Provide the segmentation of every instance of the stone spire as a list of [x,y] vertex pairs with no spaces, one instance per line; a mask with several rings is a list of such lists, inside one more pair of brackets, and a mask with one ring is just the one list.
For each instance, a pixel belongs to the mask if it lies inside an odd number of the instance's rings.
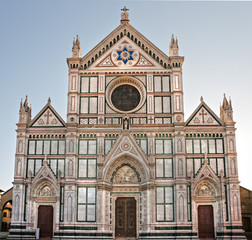
[[22,98],[20,104],[19,117],[19,123],[24,123],[28,124],[30,122],[31,118],[31,105],[30,107],[28,101],[28,97],[27,94],[24,102],[24,104]]
[[80,58],[81,56],[81,47],[78,35],[77,34],[76,41],[74,37],[73,41],[72,54],[72,58]]
[[121,24],[129,24],[130,20],[129,22],[129,12],[128,14],[129,9],[125,8],[127,7],[125,5],[123,9],[120,10],[122,11],[121,16]]
[[172,35],[169,48],[169,55],[172,56],[178,56],[179,54],[178,40],[177,37],[175,41],[174,36],[172,33]]
[[226,123],[227,122],[233,122],[233,112],[231,100],[230,98],[228,103],[228,101],[225,94],[224,93],[223,101],[222,105],[220,107],[220,117],[222,121]]

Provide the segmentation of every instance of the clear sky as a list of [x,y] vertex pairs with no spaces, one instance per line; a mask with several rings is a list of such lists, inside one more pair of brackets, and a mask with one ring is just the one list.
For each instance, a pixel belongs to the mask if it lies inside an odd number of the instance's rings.
[[210,108],[219,116],[219,108],[224,93],[232,98],[236,128],[239,172],[241,185],[252,190],[252,161],[250,152],[251,148],[252,126],[251,96],[252,86],[251,72],[252,60],[252,2],[242,2],[170,1],[116,1],[54,0],[45,0],[41,1],[27,0],[22,1],[0,0],[0,99],[1,103],[0,126],[0,189],[6,190],[12,186],[14,167],[14,162],[16,139],[15,125],[18,121],[18,115],[20,100],[27,94],[32,105],[32,117],[36,115],[47,102],[48,97],[51,97],[53,106],[64,119],[66,119],[67,83],[68,74],[66,62],[66,58],[71,56],[72,40],[75,35],[79,33],[82,49],[82,56],[90,50],[119,25],[121,9],[125,4],[130,10],[130,23],[147,38],[168,55],[170,38],[172,33],[179,38],[180,55],[185,56],[183,70],[185,117],[188,118],[200,102],[201,94]]

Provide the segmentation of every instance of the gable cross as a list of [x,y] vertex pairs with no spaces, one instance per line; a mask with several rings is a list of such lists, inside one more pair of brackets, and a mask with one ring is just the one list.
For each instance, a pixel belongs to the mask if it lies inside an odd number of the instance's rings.
[[123,9],[120,10],[122,11],[121,16],[121,23],[122,21],[129,22],[128,17],[129,15],[127,11],[130,10],[126,8],[126,7],[125,5]]
[[205,110],[202,108],[201,113],[198,114],[201,116],[202,116],[202,123],[205,123],[204,118],[205,115],[206,117],[207,113],[203,111]]
[[47,119],[47,124],[49,124],[49,117],[52,117],[52,113],[51,115],[49,109],[45,115],[44,113],[44,117],[48,118]]

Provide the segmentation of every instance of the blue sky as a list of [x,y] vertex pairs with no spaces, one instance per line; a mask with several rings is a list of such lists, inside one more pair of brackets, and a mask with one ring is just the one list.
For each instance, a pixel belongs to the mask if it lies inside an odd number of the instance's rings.
[[170,38],[172,33],[179,38],[180,55],[185,56],[183,71],[185,115],[187,119],[200,102],[201,95],[212,110],[219,116],[219,105],[223,98],[223,93],[231,97],[234,111],[234,119],[237,123],[237,144],[240,180],[243,186],[252,189],[252,180],[250,155],[252,130],[251,92],[252,88],[251,70],[252,60],[252,32],[251,28],[252,20],[252,2],[242,2],[168,1],[84,1],[46,0],[42,1],[26,0],[22,1],[2,0],[0,4],[0,95],[1,107],[0,130],[1,134],[0,141],[0,165],[2,170],[0,176],[0,189],[7,190],[12,184],[13,179],[16,131],[20,99],[27,94],[32,105],[32,115],[35,116],[47,102],[48,97],[51,97],[53,106],[64,119],[66,119],[67,83],[68,72],[67,71],[66,58],[71,56],[72,38],[79,33],[82,49],[82,57],[120,24],[120,10],[125,4],[130,10],[130,23],[147,38],[168,55]]

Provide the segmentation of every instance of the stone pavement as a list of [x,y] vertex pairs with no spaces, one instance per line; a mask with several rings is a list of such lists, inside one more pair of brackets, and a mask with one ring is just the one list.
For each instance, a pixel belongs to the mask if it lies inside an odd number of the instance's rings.
[[9,232],[0,232],[0,239],[7,239]]

